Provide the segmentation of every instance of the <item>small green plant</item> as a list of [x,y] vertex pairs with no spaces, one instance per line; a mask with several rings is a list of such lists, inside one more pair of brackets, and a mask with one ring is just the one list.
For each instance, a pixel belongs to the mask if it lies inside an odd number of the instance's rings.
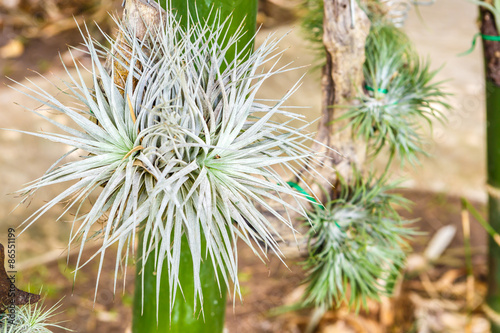
[[347,118],[355,136],[369,143],[369,153],[375,157],[385,146],[403,161],[407,160],[413,163],[417,161],[417,154],[425,152],[422,148],[423,140],[421,132],[422,122],[431,125],[432,119],[440,118],[439,106],[445,109],[450,107],[443,99],[447,94],[443,92],[441,82],[432,82],[438,71],[430,71],[429,62],[421,60],[404,33],[399,29],[391,25],[374,25],[367,39],[366,46],[366,60],[364,66],[365,87],[356,98],[357,103],[349,107],[347,112],[338,120]]
[[346,302],[351,307],[358,309],[362,305],[366,305],[366,299],[378,299],[382,295],[390,295],[390,287],[398,276],[409,247],[405,239],[414,232],[408,226],[409,222],[402,219],[393,206],[406,207],[409,202],[398,194],[392,193],[398,184],[386,184],[385,179],[377,179],[372,175],[364,179],[360,173],[354,172],[354,182],[348,183],[340,177],[337,187],[340,191],[323,206],[318,204],[309,214],[312,226],[308,232],[308,257],[304,264],[307,274],[307,287],[303,304],[328,309]]

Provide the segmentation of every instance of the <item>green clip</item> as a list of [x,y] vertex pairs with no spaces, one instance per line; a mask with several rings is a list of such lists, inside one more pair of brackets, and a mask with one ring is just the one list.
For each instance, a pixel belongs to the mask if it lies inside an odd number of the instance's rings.
[[[377,91],[381,93],[386,94],[389,92],[387,91],[389,90],[385,89],[378,88]],[[374,92],[375,90],[371,87],[367,85],[365,85],[365,88],[366,90]]]
[[305,191],[301,186],[294,182],[290,181],[286,183],[300,193],[304,195],[307,199],[313,203],[318,204],[317,200]]

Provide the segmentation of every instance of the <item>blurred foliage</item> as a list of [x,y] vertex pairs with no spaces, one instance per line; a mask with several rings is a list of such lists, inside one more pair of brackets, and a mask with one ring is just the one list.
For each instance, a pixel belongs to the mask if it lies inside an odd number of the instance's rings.
[[302,19],[302,29],[305,36],[317,49],[323,51],[323,0],[305,0],[303,4],[304,12]]
[[117,1],[93,0],[2,0],[0,3],[0,37],[12,39],[14,36],[19,35],[25,38],[50,37],[67,30],[76,28],[75,20],[79,25],[85,21],[90,22],[95,21],[105,29],[110,26],[112,21],[108,13],[112,13],[120,8],[121,2]]

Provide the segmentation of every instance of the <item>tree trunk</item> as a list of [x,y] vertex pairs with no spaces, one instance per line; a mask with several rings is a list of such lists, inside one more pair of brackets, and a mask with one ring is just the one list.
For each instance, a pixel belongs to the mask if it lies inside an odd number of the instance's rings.
[[[349,105],[363,85],[363,66],[365,59],[365,42],[370,29],[370,20],[358,5],[357,1],[343,0],[324,0],[324,30],[323,41],[326,53],[326,64],[323,68],[322,75],[322,114],[316,138],[318,142],[313,145],[313,150],[323,154],[321,167],[315,169],[325,178],[307,181],[310,185],[316,183],[321,187],[331,192],[331,184],[335,184],[337,177],[335,170],[348,181],[351,177],[352,164],[359,166],[363,164],[365,149],[358,149],[352,139],[352,134],[349,128],[344,129],[346,121],[331,123],[346,111],[341,106]],[[317,186],[312,186],[316,193],[322,193]],[[333,147],[334,151],[325,147]]]

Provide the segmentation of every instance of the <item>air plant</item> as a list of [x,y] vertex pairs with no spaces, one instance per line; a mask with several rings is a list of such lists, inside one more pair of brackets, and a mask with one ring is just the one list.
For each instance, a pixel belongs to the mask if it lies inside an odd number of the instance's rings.
[[[76,271],[95,257],[99,257],[98,284],[106,249],[117,244],[115,287],[119,267],[133,253],[137,237],[141,240],[136,256],[143,267],[150,256],[154,256],[157,284],[161,283],[162,270],[168,270],[171,307],[180,284],[179,263],[181,254],[188,250],[192,255],[195,305],[203,303],[199,273],[201,262],[208,258],[213,264],[219,287],[234,285],[235,294],[239,293],[236,243],[239,238],[263,259],[268,249],[280,255],[276,231],[262,210],[293,229],[288,213],[293,212],[306,217],[306,199],[287,184],[282,175],[287,173],[300,177],[298,172],[307,163],[314,163],[316,156],[307,146],[312,136],[303,130],[308,125],[303,116],[286,110],[283,103],[298,88],[296,83],[283,98],[276,100],[258,100],[255,95],[267,78],[291,69],[276,65],[281,52],[277,52],[279,39],[270,36],[255,52],[250,52],[250,44],[239,49],[234,46],[244,31],[240,28],[235,35],[227,35],[224,30],[230,19],[223,20],[216,13],[216,19],[202,23],[192,20],[184,29],[175,16],[169,11],[162,13],[161,24],[149,26],[144,39],[136,39],[134,28],[117,20],[121,42],[105,35],[111,46],[103,46],[87,33],[83,33],[90,60],[91,87],[85,82],[80,64],[74,59],[75,72],[67,70],[70,81],[62,81],[61,92],[73,99],[74,104],[65,104],[38,86],[32,88],[18,84],[28,91],[26,95],[72,120],[77,127],[69,127],[46,116],[38,109],[32,111],[60,129],[63,133],[26,133],[45,139],[72,146],[72,150],[63,156],[40,178],[27,185],[22,192],[26,199],[38,189],[66,182],[68,187],[30,216],[24,223],[27,228],[55,205],[66,203],[64,213],[76,208],[69,246],[77,241],[81,242]],[[85,243],[91,239],[100,239],[101,247],[87,262],[82,259]],[[95,200],[88,211],[84,211],[83,203],[95,195]],[[118,74],[123,81],[119,85],[115,82],[117,67],[127,70]],[[272,205],[283,206],[288,214],[283,217]],[[298,120],[304,124],[304,128],[294,128],[291,123]],[[225,61],[228,51],[233,50],[232,61]],[[284,195],[290,196],[295,203],[285,202]],[[279,122],[272,120],[276,115],[286,120]],[[187,248],[180,245],[183,238],[187,239]],[[110,66],[106,68],[103,63],[106,57]]]
[[366,41],[366,60],[364,66],[365,88],[356,98],[358,103],[349,107],[348,111],[338,119],[349,119],[349,126],[353,126],[353,135],[363,138],[368,144],[369,153],[376,156],[384,146],[388,146],[390,151],[402,160],[417,161],[417,153],[423,153],[422,122],[431,125],[432,118],[441,119],[438,107],[446,108],[450,106],[442,100],[447,94],[441,90],[441,82],[432,82],[437,72],[430,70],[428,61],[421,60],[418,55],[413,49],[405,34],[399,29],[391,25],[374,25]]
[[354,172],[354,181],[349,184],[343,179],[339,177],[338,193],[323,205],[314,205],[314,209],[308,214],[312,225],[308,232],[308,259],[303,263],[308,275],[306,279],[307,287],[303,300],[303,306],[314,306],[325,310],[346,303],[352,308],[359,309],[363,304],[366,308],[366,299],[378,299],[384,295],[390,295],[392,286],[399,275],[409,248],[405,240],[414,233],[408,226],[409,221],[402,219],[393,206],[407,207],[408,201],[391,191],[397,188],[397,183],[389,184],[383,179],[377,179],[372,175],[364,179],[359,172]]
[[[366,43],[365,51],[366,59],[363,69],[364,70],[365,86],[355,98],[356,102],[341,116],[336,120],[349,119],[348,127],[352,127],[354,136],[364,139],[368,144],[369,155],[376,156],[386,145],[393,155],[398,156],[403,163],[406,159],[413,163],[417,161],[417,154],[424,153],[423,147],[424,141],[421,133],[426,122],[430,124],[432,119],[441,118],[439,108],[450,108],[443,98],[448,95],[442,90],[442,82],[433,82],[438,70],[431,70],[429,61],[422,60],[414,49],[406,34],[391,22],[391,17],[398,14],[384,9],[387,1],[374,0],[365,2],[364,8],[372,22],[372,27]],[[306,37],[323,51],[323,0],[308,0],[304,2],[305,12],[302,23]],[[431,3],[415,3],[422,5]]]
[[55,312],[61,307],[59,302],[48,309],[43,300],[34,304],[29,304],[15,307],[15,316],[11,316],[7,315],[0,319],[0,333],[48,333],[52,332],[52,329],[61,329],[67,331],[72,331],[60,325],[63,322],[55,322],[51,320],[59,313]]

